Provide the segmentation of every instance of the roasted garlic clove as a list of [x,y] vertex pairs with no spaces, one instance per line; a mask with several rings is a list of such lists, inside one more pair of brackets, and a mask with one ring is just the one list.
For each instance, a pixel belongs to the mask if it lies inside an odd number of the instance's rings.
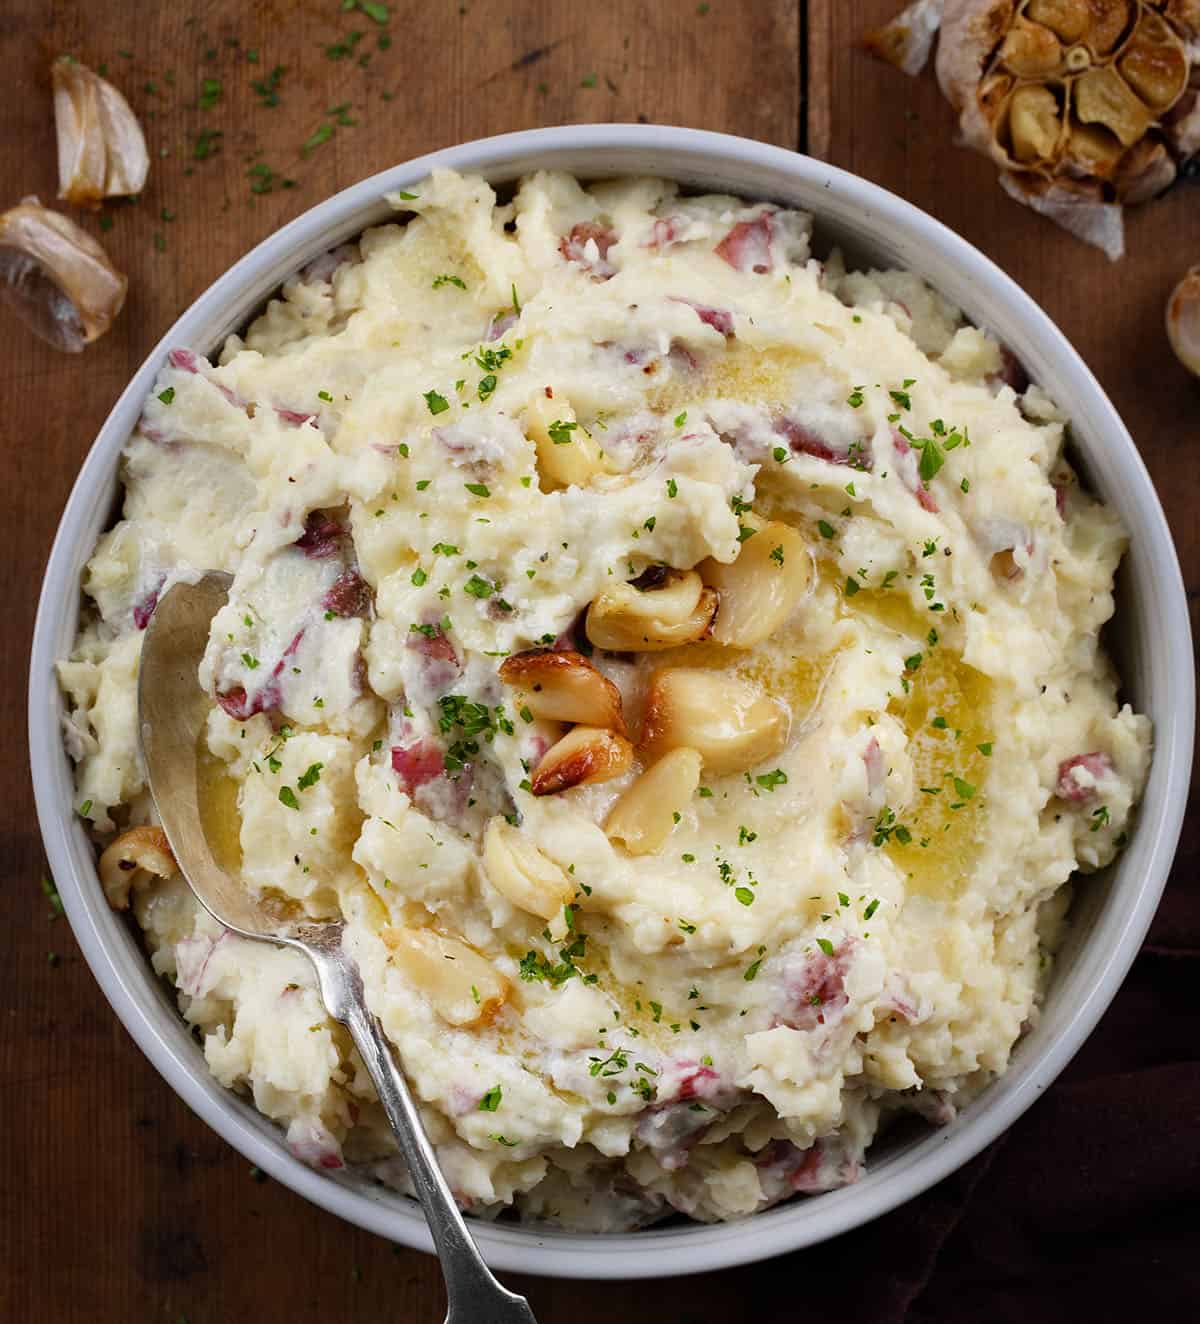
[[149,168],[149,159],[141,127],[122,94],[111,84],[68,55],[56,59],[51,68],[53,84],[59,172],[59,197],[75,205],[96,207],[104,197],[138,194],[143,189]]
[[1092,68],[1081,74],[1074,84],[1074,113],[1079,122],[1085,124],[1101,124],[1116,136],[1124,146],[1129,147],[1142,136],[1152,121],[1152,114],[1112,66]]
[[1112,133],[1100,126],[1072,124],[1069,133],[1063,157],[1077,175],[1094,177],[1100,180],[1112,179],[1126,150]]
[[508,998],[509,982],[488,960],[460,939],[440,934],[432,930],[390,926],[381,930],[381,936],[390,953],[391,962],[428,1001],[442,1019],[455,1026],[475,1025],[490,1020]]
[[1059,72],[1065,58],[1059,40],[1050,28],[1019,17],[1005,36],[997,58],[1008,69],[1019,77],[1026,78],[1049,77]]
[[780,752],[787,743],[791,718],[786,708],[753,685],[722,672],[688,668],[670,668],[657,672],[651,679],[646,699],[642,745],[653,758],[682,747],[697,750],[706,769],[717,774],[743,772]]
[[613,651],[655,651],[678,646],[704,638],[709,632],[718,604],[717,593],[705,587],[699,573],[655,567],[633,582],[620,584],[598,596],[589,607],[584,629],[593,646]]
[[1008,128],[1013,158],[1024,164],[1050,160],[1054,156],[1063,134],[1064,122],[1061,116],[1058,100],[1050,89],[1041,85],[1021,85],[1013,92],[1008,109]]
[[607,728],[625,735],[621,694],[616,685],[598,671],[586,657],[575,651],[534,650],[510,656],[499,667],[500,679],[517,691],[516,705],[527,708],[533,716],[547,720]]
[[748,514],[742,518],[754,534],[740,545],[738,557],[730,564],[708,559],[697,568],[704,581],[719,593],[719,606],[711,629],[714,642],[747,650],[764,641],[788,618],[810,586],[813,574],[812,559],[802,538],[792,527],[777,521],[766,522]]
[[66,217],[42,207],[36,198],[25,198],[21,204],[0,215],[0,295],[37,335],[59,350],[77,352],[107,331],[123,305],[127,286],[126,278],[117,272],[98,243]]
[[165,833],[161,827],[148,825],[128,829],[111,842],[98,859],[98,874],[108,903],[115,911],[128,908],[131,890],[144,887],[152,876],[169,877],[176,871],[177,866]]
[[531,789],[535,797],[552,794],[577,786],[602,782],[622,775],[632,764],[633,750],[628,740],[610,730],[580,725],[573,728],[545,753],[532,774]]
[[572,486],[585,487],[604,470],[603,459],[598,444],[577,422],[575,412],[567,401],[547,396],[543,390],[533,397],[524,414],[525,431],[535,444],[538,468],[544,490],[554,490]]
[[485,873],[491,885],[516,907],[547,920],[557,917],[577,890],[570,877],[519,829],[514,827],[501,815],[490,819],[484,834],[483,859]]
[[1110,56],[1127,32],[1136,12],[1140,12],[1142,7],[1137,0],[1088,0],[1089,22],[1082,39],[1091,53],[1098,58]]
[[1188,57],[1168,25],[1156,16],[1146,13],[1130,41],[1123,49],[1116,67],[1126,83],[1151,109],[1161,112],[1175,103],[1187,86],[1189,73]]
[[1030,20],[1047,27],[1057,35],[1062,42],[1077,42],[1087,32],[1091,17],[1089,0],[1029,0],[1025,13]]
[[630,854],[639,855],[655,852],[663,845],[698,786],[703,762],[699,752],[690,748],[678,748],[667,753],[623,792],[611,809],[605,824],[605,831],[610,838],[620,841]]
[[1171,346],[1178,359],[1189,372],[1200,377],[1200,266],[1192,268],[1176,286],[1168,301],[1166,311],[1166,329]]

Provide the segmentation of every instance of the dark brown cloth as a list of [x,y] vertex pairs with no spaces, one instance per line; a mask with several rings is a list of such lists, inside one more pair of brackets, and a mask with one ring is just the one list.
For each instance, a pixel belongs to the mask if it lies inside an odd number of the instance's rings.
[[1146,1324],[1200,1319],[1200,899],[1194,886],[1196,850],[1184,846],[1147,942],[1109,1011],[1065,1074],[1005,1135],[967,1167],[912,1203],[818,1251],[825,1281],[840,1286],[812,1312],[814,1319],[894,1324],[1039,1324],[1044,1320]]
[[1171,881],[1146,943],[1109,1011],[1064,1074],[1005,1135],[971,1163],[920,1197],[874,1222],[828,1243],[764,1264],[713,1277],[715,1314],[680,1316],[678,1324],[724,1319],[830,1324],[1187,1324],[1200,1318],[1200,895],[1193,883],[1200,857],[1199,814],[1190,820]]

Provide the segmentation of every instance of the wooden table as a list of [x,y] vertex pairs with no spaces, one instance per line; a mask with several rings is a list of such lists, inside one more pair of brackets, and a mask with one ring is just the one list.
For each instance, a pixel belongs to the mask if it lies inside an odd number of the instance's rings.
[[[8,0],[0,27],[3,205],[31,192],[53,200],[57,178],[47,63],[62,51],[109,70],[144,120],[154,164],[142,199],[86,221],[130,278],[129,301],[113,332],[80,358],[56,354],[0,314],[3,342],[5,567],[3,849],[0,1075],[0,1319],[73,1321],[399,1320],[435,1324],[445,1308],[436,1263],[343,1224],[275,1184],[254,1182],[245,1161],[184,1108],[134,1046],[100,995],[64,921],[51,922],[39,885],[44,867],[24,757],[24,679],[36,591],[60,510],[91,440],[124,384],[171,321],[239,256],[290,218],[361,177],[431,149],[502,131],[568,122],[648,120],[722,130],[812,152],[886,186],[938,216],[1012,272],[1073,339],[1124,415],[1157,482],[1183,556],[1192,601],[1200,582],[1200,467],[1192,450],[1200,420],[1200,393],[1170,356],[1161,327],[1164,297],[1184,268],[1200,258],[1200,209],[1186,187],[1131,217],[1128,256],[1118,267],[1003,197],[988,162],[953,147],[953,118],[930,76],[911,81],[855,50],[854,37],[898,8],[896,0],[649,0],[465,0],[392,0],[386,26],[333,0],[144,4],[107,0],[72,6]],[[830,1254],[684,1282],[597,1286],[524,1281],[544,1324],[655,1317],[690,1321],[792,1318],[784,1286]],[[198,108],[202,79],[220,80],[216,105]],[[1191,827],[1178,872],[1197,860],[1198,834]],[[300,146],[327,123],[334,133],[305,155]]]

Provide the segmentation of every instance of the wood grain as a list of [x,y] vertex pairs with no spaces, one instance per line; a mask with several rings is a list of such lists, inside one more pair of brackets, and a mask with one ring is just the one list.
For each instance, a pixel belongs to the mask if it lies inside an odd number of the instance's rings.
[[[85,221],[131,278],[128,304],[114,331],[80,358],[55,355],[3,315],[2,517],[7,549],[0,659],[10,681],[0,702],[5,744],[1,912],[8,948],[0,969],[0,1144],[0,1320],[100,1321],[395,1320],[437,1324],[445,1309],[435,1262],[347,1226],[273,1183],[253,1181],[245,1162],[180,1103],[132,1044],[99,993],[63,920],[51,920],[37,883],[44,869],[24,760],[24,683],[35,594],[60,510],[91,439],[129,376],[176,315],[250,246],[332,192],[402,159],[458,141],[533,125],[637,119],[709,127],[813,151],[899,192],[940,217],[1012,271],[1076,342],[1128,420],[1168,507],[1193,590],[1200,580],[1195,509],[1200,470],[1185,454],[1200,422],[1200,394],[1167,355],[1160,325],[1165,291],[1200,249],[1200,217],[1186,189],[1135,216],[1129,256],[1119,269],[1002,197],[988,163],[952,147],[952,118],[929,78],[912,80],[868,62],[853,38],[897,7],[893,0],[711,0],[610,0],[601,8],[570,0],[393,2],[386,29],[330,0],[148,4],[111,0],[70,7],[9,0],[0,16],[0,65],[5,71],[0,168],[8,203],[31,191],[51,200],[56,186],[47,63],[63,50],[111,73],[144,119],[155,164],[143,198]],[[854,1245],[845,1240],[815,1253],[684,1282],[591,1286],[545,1280],[524,1282],[543,1324],[654,1317],[682,1322],[793,1318],[794,1283],[808,1272],[852,1272]],[[282,66],[274,108],[250,86]],[[197,107],[203,78],[220,80],[220,98],[208,111]],[[273,171],[273,191],[252,193],[255,166]],[[219,131],[215,153],[196,157],[201,131]],[[301,145],[325,123],[334,133],[306,155]]]

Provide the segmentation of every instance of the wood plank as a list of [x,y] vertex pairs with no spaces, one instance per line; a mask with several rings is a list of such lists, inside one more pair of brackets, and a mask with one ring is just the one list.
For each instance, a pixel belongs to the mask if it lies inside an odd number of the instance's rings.
[[[5,745],[0,910],[8,946],[0,970],[0,1085],[4,1180],[0,1185],[0,1319],[225,1323],[232,1320],[391,1319],[437,1324],[445,1309],[436,1263],[342,1224],[276,1184],[252,1181],[245,1162],[191,1114],[143,1059],[104,1002],[63,920],[51,921],[37,887],[43,864],[23,757],[25,672],[36,591],[58,515],[91,439],[129,376],[176,315],[252,245],[330,193],[410,156],[471,138],[543,124],[646,120],[713,128],[795,146],[800,132],[799,5],[792,0],[610,1],[600,13],[569,0],[469,0],[463,4],[393,0],[386,30],[334,0],[268,0],[253,7],[227,0],[151,6],[116,0],[72,6],[9,0],[0,23],[0,60],[6,72],[0,166],[10,202],[32,191],[52,201],[57,185],[47,63],[62,51],[110,72],[144,121],[154,161],[142,200],[84,220],[131,279],[127,307],[111,334],[80,357],[57,355],[3,314],[3,524],[7,547],[0,659],[10,682],[0,699]],[[747,1295],[748,1274],[705,1285],[618,1286],[596,1291],[547,1282],[527,1283],[543,1324],[582,1324],[665,1309],[674,1319],[705,1319],[714,1305],[734,1319]],[[251,87],[282,65],[275,108]],[[272,192],[254,194],[248,172],[259,164],[275,172]],[[220,97],[209,111],[196,105],[204,78],[220,80]],[[332,136],[305,156],[300,146],[324,124],[335,124]],[[219,132],[208,155],[195,154],[204,130]]]

